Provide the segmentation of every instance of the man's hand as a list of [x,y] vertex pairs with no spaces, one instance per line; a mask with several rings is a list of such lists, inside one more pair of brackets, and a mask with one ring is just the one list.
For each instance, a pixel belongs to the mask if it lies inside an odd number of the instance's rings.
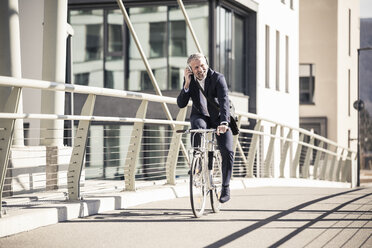
[[220,136],[218,135],[223,134],[227,132],[228,130],[228,126],[226,125],[219,125],[217,128],[217,135]]
[[185,68],[184,72],[185,82],[184,89],[188,89],[191,81],[191,76],[193,75],[192,71],[191,71],[187,68]]

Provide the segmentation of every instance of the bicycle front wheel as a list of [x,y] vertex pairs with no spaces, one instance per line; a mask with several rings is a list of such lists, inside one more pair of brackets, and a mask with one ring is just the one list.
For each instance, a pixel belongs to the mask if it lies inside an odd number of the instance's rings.
[[197,156],[193,158],[190,174],[190,197],[191,205],[194,216],[198,218],[203,215],[204,210],[205,208],[206,196],[207,194],[205,173],[202,171],[203,167],[203,162],[204,162],[201,156]]
[[222,158],[220,153],[217,149],[214,154],[213,161],[213,167],[211,171],[211,177],[213,188],[210,193],[210,199],[212,210],[214,213],[218,213],[220,210],[221,204],[219,200],[221,194],[222,184]]

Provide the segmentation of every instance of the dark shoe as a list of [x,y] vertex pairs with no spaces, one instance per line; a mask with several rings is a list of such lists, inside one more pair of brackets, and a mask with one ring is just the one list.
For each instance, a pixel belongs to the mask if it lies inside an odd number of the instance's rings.
[[230,200],[230,190],[229,186],[223,186],[222,188],[221,195],[219,201],[222,203],[224,203]]

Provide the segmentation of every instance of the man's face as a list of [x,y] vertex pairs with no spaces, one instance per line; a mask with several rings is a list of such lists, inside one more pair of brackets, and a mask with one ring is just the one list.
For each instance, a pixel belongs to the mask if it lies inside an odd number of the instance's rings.
[[206,62],[205,58],[200,58],[202,59],[195,59],[190,62],[190,65],[192,69],[192,71],[195,76],[198,80],[202,80],[206,77],[208,69],[208,66]]

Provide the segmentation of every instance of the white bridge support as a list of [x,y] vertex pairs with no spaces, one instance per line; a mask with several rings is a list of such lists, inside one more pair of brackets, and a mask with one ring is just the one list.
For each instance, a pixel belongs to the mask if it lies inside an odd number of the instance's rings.
[[[86,146],[88,138],[88,133],[90,125],[90,120],[80,120],[78,126],[76,134],[74,140],[74,144],[71,157],[67,175],[69,200],[73,201],[81,199],[80,192],[80,180],[84,163],[84,157],[86,150]],[[81,112],[81,116],[92,116],[93,114],[94,107],[96,95],[89,94],[87,98]]]
[[[173,185],[177,184],[176,183],[175,178],[176,180],[176,169],[180,148],[180,147],[182,140],[182,135],[178,134],[175,132],[173,132],[166,163],[166,173],[167,183]],[[181,108],[177,116],[177,121],[184,121],[186,117],[187,112],[187,108]],[[176,125],[175,128],[176,130],[183,129],[185,125]],[[186,156],[186,160],[189,162],[190,158]]]
[[[319,166],[322,154],[324,154],[323,151],[318,150],[316,156],[314,164],[313,173],[313,177],[314,179],[318,179],[320,178],[319,176],[319,172],[318,174],[319,168],[321,166]],[[323,148],[324,146],[324,142],[322,141],[321,140],[318,146],[318,147]]]
[[287,155],[291,143],[290,141],[292,138],[293,133],[290,129],[287,135],[286,139],[284,143],[282,153],[281,151],[281,156],[279,168],[280,172],[280,178],[284,178],[285,176],[285,171],[284,171]]
[[302,174],[303,178],[309,178],[310,174],[309,169],[310,171],[310,161],[312,154],[313,150],[312,146],[314,145],[314,136],[311,136],[309,144],[311,145],[307,148],[305,160],[303,165],[303,169]]
[[247,177],[251,177],[250,178],[254,177],[253,171],[254,163],[256,157],[256,153],[258,144],[259,132],[261,128],[261,120],[258,120],[255,126],[254,131],[249,149],[248,156],[247,173]]
[[299,139],[299,141],[297,147],[296,153],[291,166],[290,175],[291,178],[297,178],[299,175],[299,166],[301,151],[302,147],[302,143],[304,139],[304,135],[305,134],[301,133]]
[[337,161],[335,172],[333,176],[333,181],[340,181],[341,179],[341,169],[343,162],[343,157],[344,149],[341,148],[341,151],[339,157]]
[[[14,133],[14,129],[16,118],[10,119],[0,119],[0,178],[0,217],[3,213],[2,208],[2,196],[7,169],[9,161],[10,149]],[[19,102],[20,102],[21,88],[17,87],[13,87],[7,100],[4,109],[0,111],[7,113],[17,113]]]
[[[138,160],[141,147],[141,143],[143,134],[144,123],[142,121],[134,123],[131,135],[130,144],[128,148],[127,157],[124,167],[125,189],[127,191],[135,191],[136,187],[135,186],[135,181],[136,167]],[[136,113],[136,118],[145,119],[148,105],[148,101],[143,100]]]
[[273,128],[273,132],[271,137],[270,138],[270,142],[267,151],[266,157],[264,163],[264,177],[272,177],[271,173],[270,172],[270,168],[272,165],[273,158],[274,152],[275,137],[277,132],[278,126],[279,125],[275,125]]

